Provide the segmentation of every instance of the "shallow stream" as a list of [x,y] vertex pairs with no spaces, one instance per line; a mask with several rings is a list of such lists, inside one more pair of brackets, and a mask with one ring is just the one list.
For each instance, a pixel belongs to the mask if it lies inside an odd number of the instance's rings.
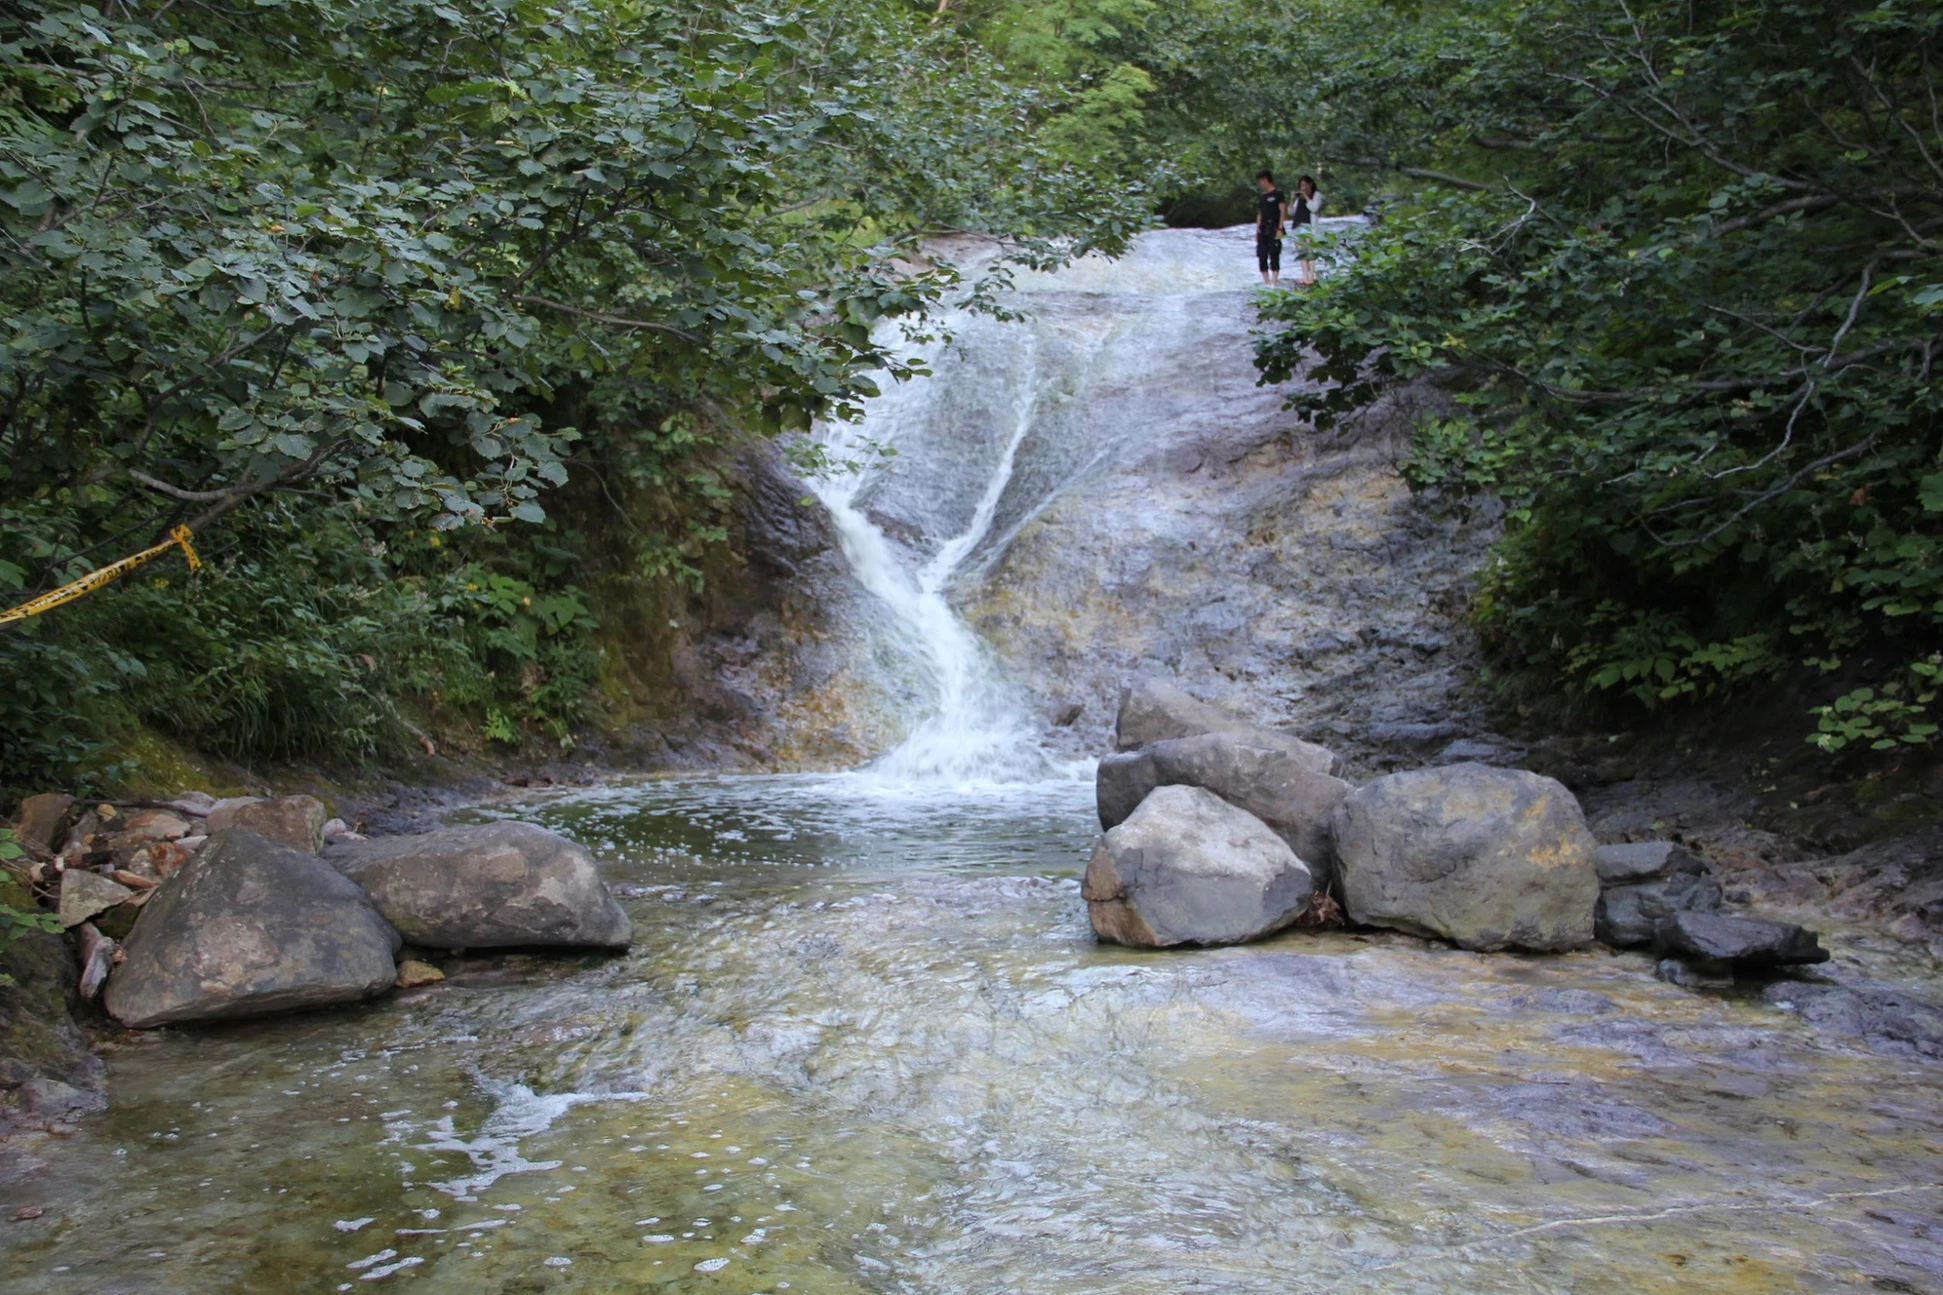
[[[1403,937],[1292,934],[1242,949],[1140,953],[1095,945],[1073,880],[1090,846],[1090,783],[1067,780],[981,791],[902,788],[865,774],[636,782],[518,808],[594,846],[636,921],[636,949],[616,958],[475,957],[448,962],[449,980],[363,1007],[213,1030],[164,1030],[112,1051],[112,1110],[38,1152],[42,1219],[0,1231],[0,1292],[612,1291],[777,1292],[1755,1292],[1943,1289],[1943,1118],[1934,1066],[1853,1051],[1773,1008],[1662,985],[1641,956],[1481,957]],[[1836,975],[1862,974],[1888,953],[1839,939]]]

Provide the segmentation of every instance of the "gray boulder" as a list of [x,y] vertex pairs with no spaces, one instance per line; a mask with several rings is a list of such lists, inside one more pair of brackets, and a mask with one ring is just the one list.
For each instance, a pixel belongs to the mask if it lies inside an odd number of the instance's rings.
[[1352,921],[1444,938],[1471,950],[1562,951],[1590,944],[1599,886],[1593,863],[1595,847],[1575,798],[1558,781],[1528,772],[1464,764],[1392,774],[1349,793],[1335,813],[1334,833],[1345,906]]
[[475,948],[521,946],[624,948],[631,942],[631,922],[602,882],[595,862],[584,848],[550,831],[531,824],[510,821],[445,829],[417,836],[361,840],[341,839],[330,847],[326,858],[367,892],[382,913],[414,945],[431,948]]
[[1640,947],[1654,943],[1657,921],[1679,911],[1718,912],[1723,899],[1721,887],[1712,877],[1680,871],[1668,878],[1634,885],[1609,886],[1601,892],[1594,917],[1597,940],[1613,948]]
[[1660,957],[1679,959],[1701,971],[1757,970],[1825,962],[1830,956],[1814,931],[1789,923],[1681,910],[1657,921],[1654,942]]
[[1127,819],[1162,781],[1150,747],[1132,751],[1116,751],[1102,758],[1096,767],[1096,807],[1102,830],[1109,830]]
[[1127,819],[1107,832],[1086,869],[1082,889],[1093,931],[1100,939],[1140,947],[1235,944],[1259,938],[1291,925],[1308,906],[1314,887],[1307,867],[1265,823],[1201,787],[1173,785],[1156,788]]
[[230,830],[213,834],[200,852],[154,891],[124,945],[126,960],[109,979],[104,1000],[110,1013],[127,1026],[141,1028],[184,1022],[224,1020],[360,1000],[385,991],[393,983],[399,938],[357,886],[314,856],[250,833]]
[[1158,740],[1134,751],[1111,754],[1100,762],[1096,776],[1096,801],[1102,828],[1109,830],[1127,819],[1156,786],[1183,785],[1202,787],[1267,823],[1308,867],[1317,890],[1330,889],[1335,849],[1330,835],[1333,812],[1350,790],[1347,783],[1317,768],[1314,759],[1298,757],[1281,744],[1265,745],[1228,733],[1207,733],[1189,737]]
[[1252,723],[1202,701],[1171,684],[1155,679],[1141,679],[1123,689],[1116,724],[1116,747],[1123,752],[1158,741],[1217,733],[1246,740],[1254,745],[1282,751],[1291,758],[1325,775],[1339,775],[1345,766],[1341,757],[1325,748],[1280,731]]

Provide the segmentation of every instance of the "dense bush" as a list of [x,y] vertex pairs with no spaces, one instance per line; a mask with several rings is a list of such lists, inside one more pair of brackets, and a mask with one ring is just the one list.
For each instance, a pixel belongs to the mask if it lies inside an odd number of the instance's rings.
[[1318,131],[1388,157],[1388,171],[1449,172],[1356,242],[1354,257],[1318,291],[1271,300],[1260,356],[1267,377],[1285,378],[1320,353],[1310,375],[1335,385],[1300,402],[1326,421],[1393,380],[1436,372],[1458,392],[1459,414],[1421,427],[1408,470],[1419,483],[1502,494],[1510,504],[1508,533],[1485,580],[1477,616],[1505,657],[1530,672],[1573,679],[1588,693],[1651,708],[1822,672],[1838,681],[1815,736],[1820,745],[1925,743],[1937,730],[1929,708],[1943,655],[1943,451],[1934,363],[1943,339],[1943,130],[1935,116],[1943,10],[1911,2],[1622,4],[1599,2],[1430,11],[1380,59],[1325,74]]
[[117,588],[0,634],[0,783],[16,787],[98,765],[116,726],[137,718],[234,756],[358,755],[399,739],[402,696],[466,710],[490,737],[565,736],[594,672],[588,608],[573,586],[576,518],[547,519],[546,489],[618,465],[673,523],[631,556],[644,573],[694,578],[693,545],[718,538],[716,484],[689,462],[700,440],[773,431],[852,412],[884,372],[907,377],[878,321],[922,311],[955,276],[900,259],[924,229],[969,226],[1008,235],[1021,256],[1118,243],[1145,213],[1096,198],[1104,160],[1056,143],[1062,99],[1002,76],[983,48],[902,1],[787,4],[779,15],[732,1],[645,6],[614,0],[265,0],[246,6],[33,0],[0,13],[0,599],[57,586],[187,523],[217,560],[189,579],[172,556]]

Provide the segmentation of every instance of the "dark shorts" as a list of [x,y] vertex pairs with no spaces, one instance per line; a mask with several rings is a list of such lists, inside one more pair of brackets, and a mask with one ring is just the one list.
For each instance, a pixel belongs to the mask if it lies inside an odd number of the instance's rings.
[[1259,269],[1263,272],[1279,272],[1282,246],[1282,240],[1277,237],[1270,237],[1258,234],[1257,241],[1257,250]]

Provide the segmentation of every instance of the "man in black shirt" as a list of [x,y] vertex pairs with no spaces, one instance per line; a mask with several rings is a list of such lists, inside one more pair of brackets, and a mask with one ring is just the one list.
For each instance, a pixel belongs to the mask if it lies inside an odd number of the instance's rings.
[[1258,264],[1264,283],[1272,287],[1278,285],[1283,230],[1287,215],[1287,196],[1276,187],[1271,173],[1264,168],[1256,177],[1258,192],[1256,234]]

